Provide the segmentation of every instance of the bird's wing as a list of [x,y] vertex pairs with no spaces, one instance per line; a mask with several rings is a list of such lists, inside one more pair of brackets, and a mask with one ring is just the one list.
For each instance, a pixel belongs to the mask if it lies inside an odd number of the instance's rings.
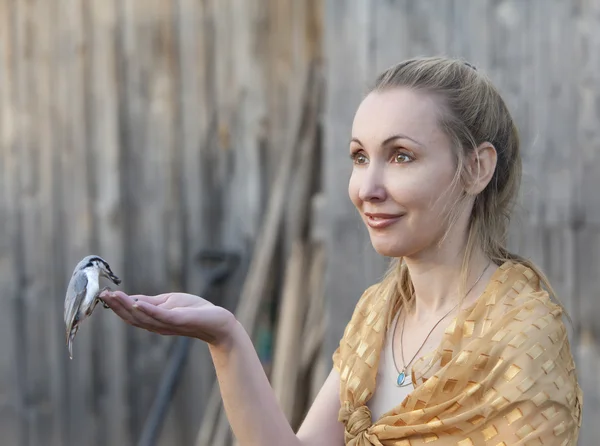
[[64,316],[65,323],[67,327],[67,336],[69,333],[71,328],[79,307],[85,296],[88,281],[87,276],[84,272],[77,272],[72,278],[69,285],[65,301]]

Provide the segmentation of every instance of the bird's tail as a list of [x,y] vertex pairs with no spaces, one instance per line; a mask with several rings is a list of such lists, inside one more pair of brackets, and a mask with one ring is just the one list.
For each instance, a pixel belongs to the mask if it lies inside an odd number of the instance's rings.
[[70,359],[72,360],[73,355],[72,350],[73,346],[73,342],[77,331],[77,327],[74,327],[69,334],[67,338],[67,345]]
[[74,337],[71,335],[71,337],[70,335],[67,343],[68,345],[69,356],[72,361],[72,346]]

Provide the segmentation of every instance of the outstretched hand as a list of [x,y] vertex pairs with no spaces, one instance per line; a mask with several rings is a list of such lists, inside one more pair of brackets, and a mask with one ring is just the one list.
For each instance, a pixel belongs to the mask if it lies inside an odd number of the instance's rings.
[[174,335],[194,337],[215,345],[227,340],[236,322],[234,315],[229,311],[195,295],[184,293],[167,293],[154,296],[140,295],[129,295],[120,291],[105,291],[99,296],[118,316],[131,325],[164,335]]

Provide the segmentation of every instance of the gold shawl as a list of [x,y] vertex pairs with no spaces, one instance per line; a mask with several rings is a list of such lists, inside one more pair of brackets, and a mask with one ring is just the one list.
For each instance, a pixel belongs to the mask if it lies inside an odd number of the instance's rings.
[[347,446],[482,445],[504,446],[521,445],[576,445],[581,423],[582,393],[578,384],[566,330],[561,318],[562,311],[541,287],[538,276],[528,267],[508,261],[496,271],[481,297],[471,306],[462,310],[446,329],[439,347],[413,364],[412,378],[415,389],[396,407],[373,422],[367,403],[375,389],[379,357],[384,341],[388,303],[377,292],[377,284],[367,289],[358,302],[338,347],[333,355],[334,367],[339,371],[341,380],[339,421],[345,424],[345,442]]

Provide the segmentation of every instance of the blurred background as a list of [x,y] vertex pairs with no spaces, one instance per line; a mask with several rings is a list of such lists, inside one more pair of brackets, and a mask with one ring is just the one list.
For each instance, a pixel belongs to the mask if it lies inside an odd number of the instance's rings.
[[491,77],[503,94],[521,130],[525,173],[518,210],[511,226],[511,249],[536,261],[549,276],[574,320],[569,332],[585,400],[580,445],[598,445],[600,425],[592,422],[600,411],[600,43],[600,0],[23,0],[0,0],[0,444],[10,446],[230,445],[234,443],[220,401],[206,344],[135,330],[99,306],[78,332],[71,361],[64,341],[63,304],[67,283],[77,261],[91,253],[103,256],[123,282],[120,288],[130,293],[157,293],[180,290],[198,294],[235,312],[251,336],[287,417],[296,429],[331,366],[331,357],[361,292],[382,275],[388,262],[373,251],[367,233],[346,195],[351,164],[346,152],[353,114],[368,85],[379,71],[407,57],[445,54],[465,58]]

